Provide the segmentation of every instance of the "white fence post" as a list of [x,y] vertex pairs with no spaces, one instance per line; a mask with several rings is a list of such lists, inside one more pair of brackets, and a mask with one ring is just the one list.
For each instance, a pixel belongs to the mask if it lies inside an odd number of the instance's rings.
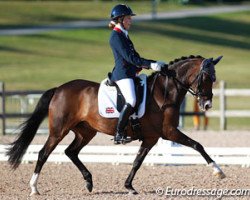
[[1,97],[2,95],[1,105],[2,103],[2,110],[1,108],[2,112],[2,134],[5,135],[6,124],[6,120],[5,115],[6,114],[5,109],[5,87],[4,82],[0,82],[0,92],[2,93]]
[[28,101],[27,96],[21,96],[20,99],[20,105],[21,103],[20,112],[22,114],[24,114],[28,112]]
[[225,130],[227,129],[226,116],[226,104],[225,89],[226,83],[224,81],[220,81],[220,95],[219,93],[220,97],[219,95],[220,101],[220,130]]
[[157,1],[159,0],[152,0],[152,19],[156,19],[157,17]]

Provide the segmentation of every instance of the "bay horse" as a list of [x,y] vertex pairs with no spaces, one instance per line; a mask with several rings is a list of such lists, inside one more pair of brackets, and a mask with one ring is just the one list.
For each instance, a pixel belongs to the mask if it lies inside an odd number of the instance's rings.
[[[58,87],[47,90],[40,99],[31,117],[26,120],[22,126],[21,131],[16,140],[12,143],[7,151],[8,160],[13,169],[17,168],[21,162],[22,158],[35,135],[39,126],[48,114],[49,126],[49,135],[45,144],[39,153],[35,169],[32,177],[30,181],[31,195],[35,194],[39,194],[37,187],[38,178],[42,168],[51,153],[63,138],[68,134],[70,130],[74,132],[75,138],[65,151],[66,154],[81,172],[86,182],[86,187],[90,193],[93,188],[92,175],[82,162],[79,160],[78,155],[81,149],[90,142],[97,132],[114,135],[118,119],[110,119],[101,117],[98,112],[98,96],[99,83],[85,80],[73,80]],[[202,145],[188,137],[178,129],[180,105],[184,98],[187,92],[189,92],[198,98],[199,104],[202,110],[207,110],[212,107],[212,87],[215,80],[215,66],[223,56],[221,56],[214,60],[212,58],[206,59],[200,56],[190,56],[181,58],[171,62],[159,72],[154,72],[147,78],[148,92],[146,111],[144,115],[140,120],[143,136],[141,146],[133,164],[132,169],[125,182],[125,187],[129,193],[137,194],[137,191],[132,187],[132,182],[137,171],[140,167],[144,159],[150,150],[157,142],[159,138],[172,141],[192,148],[198,151],[206,161],[213,169],[213,173],[221,178],[225,177],[224,173],[205,151]],[[133,138],[132,129],[128,127],[127,134]]]

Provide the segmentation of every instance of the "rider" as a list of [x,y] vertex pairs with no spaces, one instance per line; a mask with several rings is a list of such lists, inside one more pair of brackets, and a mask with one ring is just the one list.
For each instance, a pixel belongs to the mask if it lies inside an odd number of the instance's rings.
[[120,113],[116,133],[114,137],[114,143],[117,144],[126,143],[131,141],[131,138],[126,137],[125,128],[127,125],[129,117],[132,113],[134,107],[136,103],[136,99],[134,83],[133,79],[136,77],[136,73],[143,69],[152,69],[155,71],[160,71],[165,64],[164,62],[150,60],[142,58],[136,51],[133,44],[128,35],[128,31],[132,23],[132,16],[136,16],[133,12],[128,6],[123,4],[119,4],[114,7],[111,12],[111,20],[108,26],[113,29],[110,38],[110,45],[114,55],[115,63],[110,79],[115,82],[118,86],[125,99],[126,103]]

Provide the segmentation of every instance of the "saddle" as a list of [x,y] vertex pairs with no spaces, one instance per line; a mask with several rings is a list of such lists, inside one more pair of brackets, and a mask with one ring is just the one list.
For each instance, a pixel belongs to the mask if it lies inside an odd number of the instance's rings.
[[[108,77],[101,82],[100,87],[98,93],[98,107],[99,113],[102,117],[109,118],[119,118],[120,114],[120,112],[122,109],[125,103],[125,99],[122,94],[119,88],[115,82],[111,81],[109,77]],[[145,74],[141,74],[141,75],[135,78],[134,81],[136,97],[136,103],[133,114],[130,117],[130,122],[132,129],[135,133],[140,135],[140,127],[139,118],[143,117],[143,116],[145,112],[146,101],[147,89],[147,77]]]
[[[136,97],[136,105],[135,105],[133,113],[136,113],[134,114],[138,115],[139,104],[140,106],[141,102],[142,104],[144,91],[143,88],[143,84],[141,83],[142,79],[140,77],[136,77],[132,80],[134,80],[135,91]],[[111,73],[108,73],[108,78],[106,84],[107,85],[112,87],[116,87],[117,93],[117,99],[116,104],[118,112],[122,112],[121,111],[125,104],[125,99],[121,92],[119,87],[115,82],[110,79],[111,77]]]

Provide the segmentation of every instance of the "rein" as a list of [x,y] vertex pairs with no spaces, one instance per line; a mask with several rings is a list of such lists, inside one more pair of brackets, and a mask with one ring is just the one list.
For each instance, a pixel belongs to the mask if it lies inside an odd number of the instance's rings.
[[198,97],[199,95],[199,91],[197,92],[194,91],[191,87],[195,82],[197,79],[199,80],[201,76],[201,73],[199,73],[192,82],[189,87],[186,87],[184,83],[183,83],[178,79],[175,77],[172,78],[177,82],[178,82],[182,89],[186,90],[188,92],[194,96]]
[[156,81],[159,75],[164,75],[165,77],[164,92],[164,100],[163,104],[160,108],[160,110],[163,110],[166,104],[167,94],[168,93],[167,88],[169,77],[173,77],[170,73],[166,74],[162,74],[162,72],[157,72],[155,76],[154,77],[153,82],[151,86],[150,93],[152,96],[155,84]]

